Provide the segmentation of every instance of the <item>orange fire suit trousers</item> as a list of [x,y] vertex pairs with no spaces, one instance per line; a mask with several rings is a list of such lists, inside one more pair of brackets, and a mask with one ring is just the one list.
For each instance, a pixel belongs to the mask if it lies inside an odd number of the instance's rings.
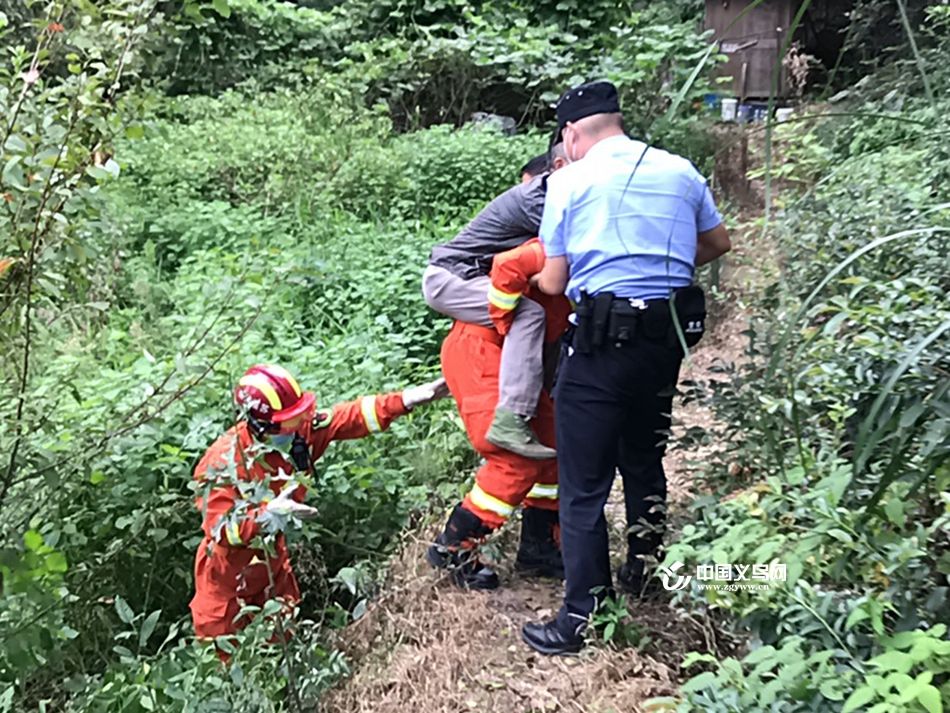
[[[542,461],[529,459],[500,448],[488,442],[485,437],[493,419],[498,400],[502,337],[493,329],[456,321],[443,343],[441,350],[442,372],[455,400],[470,442],[485,461],[476,474],[475,485],[462,502],[462,507],[477,515],[487,527],[498,528],[505,522],[519,505],[557,511],[557,465],[555,459]],[[542,444],[555,447],[553,402],[546,391],[542,391],[532,426]]]

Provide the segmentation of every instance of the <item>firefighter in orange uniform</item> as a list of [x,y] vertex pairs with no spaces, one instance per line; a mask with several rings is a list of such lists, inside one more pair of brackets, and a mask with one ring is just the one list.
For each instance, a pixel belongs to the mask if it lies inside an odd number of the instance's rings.
[[[448,395],[443,379],[395,393],[370,396],[317,411],[314,393],[302,391],[294,377],[280,366],[256,365],[247,370],[233,393],[239,414],[238,423],[210,447],[195,469],[195,479],[205,486],[195,503],[202,513],[204,537],[195,556],[195,595],[190,605],[196,636],[205,639],[232,634],[250,623],[245,617],[235,621],[243,605],[263,606],[267,599],[278,598],[290,607],[300,600],[300,592],[291,566],[284,536],[275,528],[277,518],[307,519],[316,516],[316,510],[303,503],[307,490],[305,481],[313,477],[313,465],[332,441],[359,438],[387,429],[392,421],[414,407]],[[252,544],[257,535],[276,533],[269,563],[265,552]]]
[[[494,589],[500,584],[496,573],[478,559],[475,545],[506,522],[519,505],[523,505],[521,539],[516,560],[517,569],[527,575],[563,577],[559,538],[556,460],[532,460],[488,443],[485,437],[497,406],[501,347],[519,299],[524,295],[544,306],[546,319],[545,343],[555,353],[572,307],[564,296],[547,296],[529,285],[530,278],[544,267],[544,252],[539,240],[533,239],[514,249],[494,256],[488,307],[495,329],[456,321],[441,348],[442,371],[455,400],[470,442],[485,461],[476,474],[474,487],[452,511],[443,530],[426,555],[431,565],[448,570],[455,585],[470,589]],[[547,388],[542,393],[531,425],[540,443],[554,448],[554,411]]]

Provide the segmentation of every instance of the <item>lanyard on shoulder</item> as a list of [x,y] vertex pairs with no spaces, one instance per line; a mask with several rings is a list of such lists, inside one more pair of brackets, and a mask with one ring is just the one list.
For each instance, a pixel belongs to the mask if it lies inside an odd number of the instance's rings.
[[[636,174],[650,147],[646,143],[628,179],[620,198],[619,207],[621,207],[625,196]],[[624,240],[619,227],[619,221],[614,219],[614,225],[617,236],[628,256],[632,255],[631,251]]]

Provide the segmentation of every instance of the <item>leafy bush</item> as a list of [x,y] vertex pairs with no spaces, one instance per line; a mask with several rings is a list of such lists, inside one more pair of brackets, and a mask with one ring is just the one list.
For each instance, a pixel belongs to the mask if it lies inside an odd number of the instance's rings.
[[[687,657],[710,667],[684,684],[681,710],[805,711],[809,710],[938,711],[950,695],[945,621],[950,619],[948,533],[950,522],[950,429],[945,372],[950,314],[944,297],[948,288],[942,244],[948,230],[946,159],[947,104],[921,98],[913,81],[885,86],[869,80],[876,98],[853,97],[871,115],[786,127],[789,150],[805,170],[791,174],[800,193],[782,201],[773,232],[782,268],[781,278],[758,297],[752,333],[753,358],[713,398],[734,443],[728,458],[748,467],[740,483],[726,466],[710,469],[708,484],[728,496],[698,498],[695,518],[667,553],[667,560],[699,563],[786,562],[788,581],[764,591],[705,590],[679,595],[685,605],[707,612],[728,612],[737,630],[749,638],[751,650],[744,658]],[[934,63],[932,79],[947,75]]]
[[[384,103],[399,130],[442,124],[463,125],[476,110],[498,113],[532,125],[550,119],[553,102],[570,85],[594,78],[609,78],[620,85],[631,128],[642,135],[652,134],[667,148],[687,153],[697,162],[706,158],[711,147],[697,141],[701,134],[660,119],[706,49],[708,39],[697,31],[700,3],[653,3],[640,12],[624,4],[563,1],[526,4],[502,0],[472,4],[456,0],[395,0],[383,3],[347,0],[322,11],[273,0],[219,0],[204,9],[193,2],[171,27],[171,43],[165,37],[155,46],[156,64],[172,92],[219,92],[246,83],[263,92],[278,86],[304,87],[333,73],[372,106]],[[702,74],[686,96],[688,104],[700,99],[710,86]]]
[[396,139],[381,147],[372,147],[356,155],[334,178],[329,191],[344,209],[367,219],[393,217],[409,220],[419,215],[468,217],[520,179],[517,169],[532,157],[547,150],[547,142],[538,136],[506,137],[490,127],[466,127],[457,131],[448,126],[437,126]]

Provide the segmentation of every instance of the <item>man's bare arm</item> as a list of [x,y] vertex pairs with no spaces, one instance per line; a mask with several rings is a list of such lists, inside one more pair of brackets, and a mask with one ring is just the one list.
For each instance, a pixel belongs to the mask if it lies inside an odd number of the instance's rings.
[[727,230],[722,223],[710,230],[698,233],[697,239],[696,266],[703,265],[712,261],[731,250],[731,241]]
[[538,274],[536,283],[539,289],[546,294],[555,295],[563,294],[567,285],[569,277],[569,270],[566,256],[560,256],[556,257],[547,257],[544,264],[542,271]]

